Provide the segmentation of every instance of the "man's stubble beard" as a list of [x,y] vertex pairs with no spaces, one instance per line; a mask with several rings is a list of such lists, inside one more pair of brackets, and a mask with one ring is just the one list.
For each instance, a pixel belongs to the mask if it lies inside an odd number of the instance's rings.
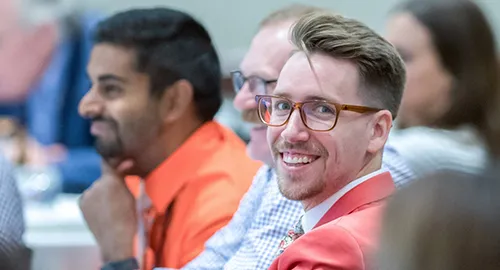
[[[298,201],[302,201],[310,199],[321,193],[325,189],[326,185],[325,181],[322,178],[318,179],[314,179],[314,183],[306,183],[311,180],[307,178],[307,175],[300,176],[300,180],[297,176],[295,180],[288,177],[283,175],[283,173],[278,171],[280,169],[276,169],[278,186],[280,191],[284,197],[290,200]],[[288,180],[285,179],[288,178]]]
[[118,135],[114,141],[105,142],[104,140],[100,138],[96,138],[95,142],[95,146],[96,150],[103,159],[119,158],[119,157],[123,156],[123,145],[120,138],[119,139]]

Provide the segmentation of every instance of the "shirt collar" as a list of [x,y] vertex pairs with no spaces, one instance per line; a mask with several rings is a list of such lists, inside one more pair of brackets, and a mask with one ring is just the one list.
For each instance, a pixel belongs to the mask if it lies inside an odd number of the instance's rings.
[[357,186],[363,183],[377,175],[381,174],[387,171],[386,169],[380,169],[371,173],[361,177],[351,182],[342,188],[334,194],[328,198],[318,205],[306,212],[302,218],[302,224],[303,228],[306,233],[313,229],[320,220],[335,203],[343,196],[351,190]]
[[[145,191],[157,212],[164,212],[168,206],[181,191],[190,180],[196,179],[196,175],[202,165],[206,163],[217,146],[216,144],[221,140],[224,135],[223,128],[215,122],[211,121],[206,123],[196,130],[177,150],[146,177],[145,182]],[[138,189],[140,179],[134,176],[128,183],[130,188],[131,184]]]

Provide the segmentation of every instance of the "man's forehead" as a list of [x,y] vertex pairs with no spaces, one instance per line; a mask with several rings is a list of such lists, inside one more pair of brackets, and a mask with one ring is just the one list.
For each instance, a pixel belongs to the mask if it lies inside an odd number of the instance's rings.
[[259,31],[253,39],[249,49],[242,62],[241,67],[246,76],[255,75],[262,77],[266,75],[266,79],[276,79],[289,56],[290,52],[293,48],[288,38],[288,33],[291,23],[281,23],[274,25],[266,26]]
[[326,100],[348,102],[358,102],[354,100],[357,96],[359,81],[359,77],[355,63],[341,59],[337,59],[321,54],[314,54],[307,56],[305,52],[298,51],[292,55],[285,65],[280,75],[276,89],[275,94],[281,94],[290,96],[296,99],[303,99],[309,96],[321,97]]
[[265,26],[260,29],[254,37],[253,41],[257,40],[261,43],[272,44],[276,41],[289,41],[289,37],[290,29],[293,24],[293,21],[285,21]]
[[102,44],[96,44],[91,51],[91,55],[90,60],[87,67],[89,75],[97,75],[101,73],[105,73],[112,72],[116,74],[125,74],[129,73],[133,71],[133,66],[135,55],[133,50],[110,44],[104,43]]

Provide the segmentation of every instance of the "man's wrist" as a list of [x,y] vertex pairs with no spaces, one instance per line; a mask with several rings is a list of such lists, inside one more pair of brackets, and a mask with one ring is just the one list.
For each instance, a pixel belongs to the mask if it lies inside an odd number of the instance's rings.
[[[116,262],[124,260],[131,258],[134,258],[133,243],[133,241],[127,241],[126,243],[122,243],[118,242],[113,243],[113,246],[109,246],[99,245],[101,248],[101,255],[104,262],[105,263],[112,262]],[[133,235],[129,238],[133,239]]]
[[109,262],[104,265],[101,269],[102,270],[138,270],[139,268],[138,262],[135,258],[131,257],[123,260]]

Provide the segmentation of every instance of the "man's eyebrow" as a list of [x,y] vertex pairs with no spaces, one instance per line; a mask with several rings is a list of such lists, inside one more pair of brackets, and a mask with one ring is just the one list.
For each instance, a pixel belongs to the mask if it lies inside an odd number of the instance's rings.
[[113,81],[117,81],[123,83],[127,82],[128,81],[124,78],[113,74],[105,74],[98,76],[98,82]]
[[[306,101],[311,101],[315,100],[318,101],[322,101],[332,103],[340,103],[340,102],[337,98],[331,97],[326,97],[319,95],[306,95],[303,100],[299,100],[303,102]],[[284,92],[282,93],[278,92],[274,94],[277,96],[284,97],[290,99],[291,99],[291,95],[288,93]]]
[[273,76],[271,76],[269,72],[265,70],[256,70],[252,72],[247,73],[245,72],[241,69],[238,70],[247,78],[254,76],[254,77],[258,77],[264,80],[268,81],[272,81],[277,80],[277,77]]
[[332,97],[327,97],[316,95],[309,95],[305,97],[305,100],[316,100],[328,102],[333,103],[339,103],[341,102],[337,99]]

